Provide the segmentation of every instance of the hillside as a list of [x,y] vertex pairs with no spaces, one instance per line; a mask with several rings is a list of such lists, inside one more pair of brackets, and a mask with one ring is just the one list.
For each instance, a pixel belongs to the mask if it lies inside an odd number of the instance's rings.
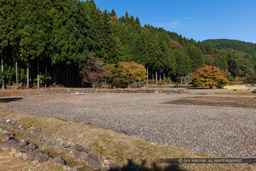
[[6,85],[21,84],[29,87],[39,85],[39,77],[41,86],[48,85],[63,85],[69,87],[79,87],[84,86],[81,80],[80,72],[83,67],[88,61],[89,56],[93,56],[100,60],[106,64],[116,64],[120,62],[130,62],[132,61],[144,65],[148,70],[151,79],[157,71],[159,78],[169,77],[171,79],[188,74],[203,65],[203,59],[205,54],[207,54],[207,47],[191,39],[187,39],[181,35],[148,25],[142,26],[138,17],[131,15],[126,12],[124,16],[117,17],[115,11],[102,11],[98,8],[93,0],[82,1],[78,0],[72,1],[68,0],[60,1],[41,0],[30,3],[30,1],[24,0],[19,1],[18,0],[8,1],[2,7],[0,18],[0,35],[0,39],[6,41],[0,41],[0,53],[3,63],[3,72],[0,72],[1,81],[3,78]]
[[232,49],[243,52],[250,54],[254,56],[256,56],[256,44],[248,42],[241,41],[237,40],[223,39],[209,39],[202,42],[205,45],[211,45],[212,48],[215,48],[219,50],[228,49]]
[[[88,65],[88,59],[94,57],[100,60],[106,64],[117,64],[120,62],[129,62],[133,61],[142,65],[149,70],[149,78],[153,78],[157,74],[159,80],[167,78],[175,82],[186,75],[193,72],[198,68],[205,64],[214,65],[231,74],[233,78],[238,77],[247,77],[249,73],[254,73],[256,50],[255,44],[240,45],[239,43],[226,43],[227,46],[220,44],[217,49],[226,49],[228,46],[243,52],[243,54],[231,51],[219,52],[204,43],[198,42],[192,39],[188,39],[176,33],[167,31],[162,28],[153,27],[152,25],[141,25],[139,17],[135,17],[126,12],[124,16],[117,17],[114,9],[110,12],[106,10],[102,11],[98,8],[93,0],[88,0],[84,1],[76,0],[72,1],[68,0],[60,1],[41,0],[32,2],[25,0],[15,0],[4,3],[0,11],[0,39],[5,41],[0,41],[0,50],[1,64],[0,80],[3,88],[14,84],[26,86],[28,88],[35,86],[48,86],[55,85],[71,87],[93,86],[84,84],[80,72],[85,65]],[[216,47],[213,42],[212,47]]]

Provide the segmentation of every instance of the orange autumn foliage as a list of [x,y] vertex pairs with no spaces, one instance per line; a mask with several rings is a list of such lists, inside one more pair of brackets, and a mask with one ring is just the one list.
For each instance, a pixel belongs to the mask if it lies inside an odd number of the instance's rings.
[[120,62],[119,64],[122,69],[121,75],[126,75],[129,82],[141,82],[145,81],[146,77],[147,78],[146,74],[146,70],[143,65],[133,62]]
[[220,88],[228,84],[229,84],[229,82],[225,76],[225,75],[224,71],[222,71],[218,68],[214,66],[208,65],[204,65],[196,70],[193,74],[192,80],[190,84],[194,87],[202,87],[209,86],[211,89],[214,85],[215,86],[219,88]]
[[120,62],[116,65],[112,64],[106,65],[105,69],[104,76],[107,80],[108,83],[114,86],[119,87],[127,87],[129,84],[134,83],[143,83],[146,79],[147,78],[146,74],[146,70],[143,65],[133,62]]

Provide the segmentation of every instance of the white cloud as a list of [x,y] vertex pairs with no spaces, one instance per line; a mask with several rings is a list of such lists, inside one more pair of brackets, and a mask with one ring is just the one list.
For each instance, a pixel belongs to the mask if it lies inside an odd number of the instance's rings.
[[169,25],[167,22],[167,27],[171,28],[169,29],[174,29],[180,26],[181,24],[180,20],[175,20],[177,21],[172,21]]
[[158,27],[162,27],[168,30],[171,30],[183,27],[195,27],[199,28],[197,27],[205,28],[208,26],[202,23],[197,23],[195,19],[197,18],[191,16],[187,16],[187,17],[180,18],[175,20],[162,22],[159,22],[152,24]]

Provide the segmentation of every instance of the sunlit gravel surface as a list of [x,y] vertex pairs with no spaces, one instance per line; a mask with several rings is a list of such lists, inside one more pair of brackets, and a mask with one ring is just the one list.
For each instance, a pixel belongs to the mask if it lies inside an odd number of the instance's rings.
[[44,117],[56,118],[96,125],[97,126],[117,132],[143,139],[156,144],[166,145],[166,144],[178,146],[188,149],[201,152],[229,157],[256,157],[256,109],[242,108],[203,106],[183,105],[161,104],[161,102],[174,100],[189,96],[190,95],[144,94],[88,94],[82,95],[64,94],[62,95],[50,95],[25,97],[21,100],[5,103],[0,103],[0,108],[8,109],[20,113],[33,114]]

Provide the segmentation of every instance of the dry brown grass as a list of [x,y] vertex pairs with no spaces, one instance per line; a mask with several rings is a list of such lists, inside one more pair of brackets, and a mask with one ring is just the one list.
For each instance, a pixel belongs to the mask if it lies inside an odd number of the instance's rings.
[[52,161],[43,164],[37,165],[39,164],[34,164],[30,161],[21,159],[21,158],[15,156],[9,152],[0,150],[0,170],[3,171],[11,171],[26,170],[33,169],[31,170],[44,171],[62,171],[63,169],[62,167],[57,165]]
[[248,97],[228,96],[224,97],[214,96],[194,96],[196,97],[191,97],[180,99],[173,101],[162,102],[164,103],[162,104],[170,104],[189,105],[193,105],[212,106],[220,106],[229,107],[248,108],[256,108],[256,97]]
[[216,90],[212,90],[208,89],[210,90],[201,90],[203,91],[197,90],[189,90],[189,92],[188,93],[192,95],[239,95],[242,96],[240,95],[252,96],[256,94],[252,93],[252,91],[243,91],[239,90],[241,91],[225,90],[220,91]]
[[46,94],[59,93],[66,93],[70,90],[67,88],[40,88],[42,89],[37,90],[39,89],[20,89],[16,90],[10,89],[0,91],[0,97],[4,97],[17,96],[21,96],[38,95]]

